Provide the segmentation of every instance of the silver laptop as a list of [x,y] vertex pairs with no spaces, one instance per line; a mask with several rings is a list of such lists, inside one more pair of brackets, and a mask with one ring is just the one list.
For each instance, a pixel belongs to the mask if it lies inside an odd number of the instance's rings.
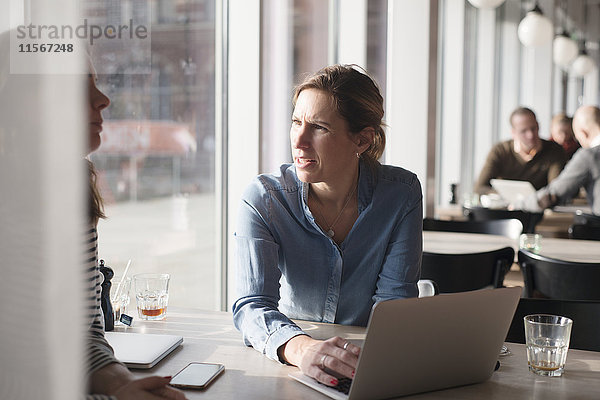
[[183,337],[175,335],[147,334],[120,332],[106,332],[105,336],[108,342],[114,350],[116,358],[125,364],[127,367],[135,369],[147,369],[151,368],[180,345],[183,341]]
[[291,377],[334,399],[383,399],[471,384],[487,380],[493,372],[519,300],[522,288],[512,287],[440,295],[431,297],[392,300],[380,303],[375,306],[368,325],[365,342],[360,355],[355,375],[347,395],[320,383],[298,372],[290,374]]
[[536,190],[530,182],[526,181],[509,180],[499,179],[491,179],[490,182],[492,186],[501,197],[511,206],[515,209],[522,209],[525,205],[526,198],[536,194]]

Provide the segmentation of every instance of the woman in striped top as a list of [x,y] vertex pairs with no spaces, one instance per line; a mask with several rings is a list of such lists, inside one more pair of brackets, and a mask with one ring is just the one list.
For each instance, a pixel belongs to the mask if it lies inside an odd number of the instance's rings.
[[[87,299],[88,320],[89,324],[87,348],[86,348],[88,392],[87,399],[92,400],[110,399],[126,400],[130,399],[141,400],[153,400],[168,399],[181,400],[185,399],[184,393],[167,385],[172,377],[165,377],[153,376],[137,380],[126,367],[115,358],[113,350],[107,342],[104,335],[104,320],[100,303],[101,287],[103,277],[98,268],[97,245],[97,234],[96,227],[99,219],[105,217],[102,200],[96,185],[96,174],[92,163],[87,159],[89,174],[89,226],[85,235],[86,255],[85,253],[86,282],[89,292]],[[96,86],[96,77],[90,65],[91,72],[88,77],[89,105],[88,109],[89,125],[89,154],[99,147],[101,142],[102,120],[101,111],[109,105],[110,101]]]

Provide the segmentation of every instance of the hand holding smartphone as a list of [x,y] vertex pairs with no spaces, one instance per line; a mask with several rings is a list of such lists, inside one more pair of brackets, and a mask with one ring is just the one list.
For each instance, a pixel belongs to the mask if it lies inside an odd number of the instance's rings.
[[205,389],[211,381],[212,382],[224,369],[224,365],[211,363],[198,363],[192,362],[175,375],[171,380],[170,385],[178,388],[189,389]]

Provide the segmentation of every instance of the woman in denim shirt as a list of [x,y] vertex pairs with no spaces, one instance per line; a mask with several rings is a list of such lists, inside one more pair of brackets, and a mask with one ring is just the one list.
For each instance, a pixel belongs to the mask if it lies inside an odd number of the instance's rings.
[[313,339],[292,322],[290,318],[332,323],[366,326],[372,306],[377,302],[397,298],[416,297],[422,250],[422,196],[420,183],[415,174],[399,167],[382,165],[377,161],[384,151],[385,137],[382,127],[383,99],[372,79],[352,66],[334,65],[323,69],[307,79],[295,89],[290,138],[294,163],[282,165],[277,173],[260,175],[249,185],[243,197],[236,232],[236,301],[233,306],[234,324],[243,334],[244,342],[272,359],[298,366],[305,374],[333,387],[339,382],[334,375],[353,377],[360,349],[337,336],[324,341]]

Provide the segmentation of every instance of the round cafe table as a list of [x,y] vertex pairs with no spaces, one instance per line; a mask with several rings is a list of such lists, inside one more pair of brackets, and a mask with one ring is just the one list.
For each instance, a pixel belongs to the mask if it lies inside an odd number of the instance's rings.
[[551,238],[542,237],[540,249],[538,254],[548,257],[561,260],[575,262],[600,263],[600,241],[582,240]]
[[423,231],[423,251],[427,252],[447,254],[457,254],[485,252],[497,250],[501,248],[508,247],[518,248],[518,241],[504,236],[487,234],[464,233],[452,232],[430,231]]
[[[423,251],[427,252],[453,254],[471,253],[493,251],[505,247],[513,247],[515,251],[515,257],[519,247],[518,241],[504,236],[485,234],[464,233],[431,231],[423,231]],[[600,263],[600,241],[579,240],[542,237],[539,254],[548,257],[566,261],[579,262],[591,262]]]

